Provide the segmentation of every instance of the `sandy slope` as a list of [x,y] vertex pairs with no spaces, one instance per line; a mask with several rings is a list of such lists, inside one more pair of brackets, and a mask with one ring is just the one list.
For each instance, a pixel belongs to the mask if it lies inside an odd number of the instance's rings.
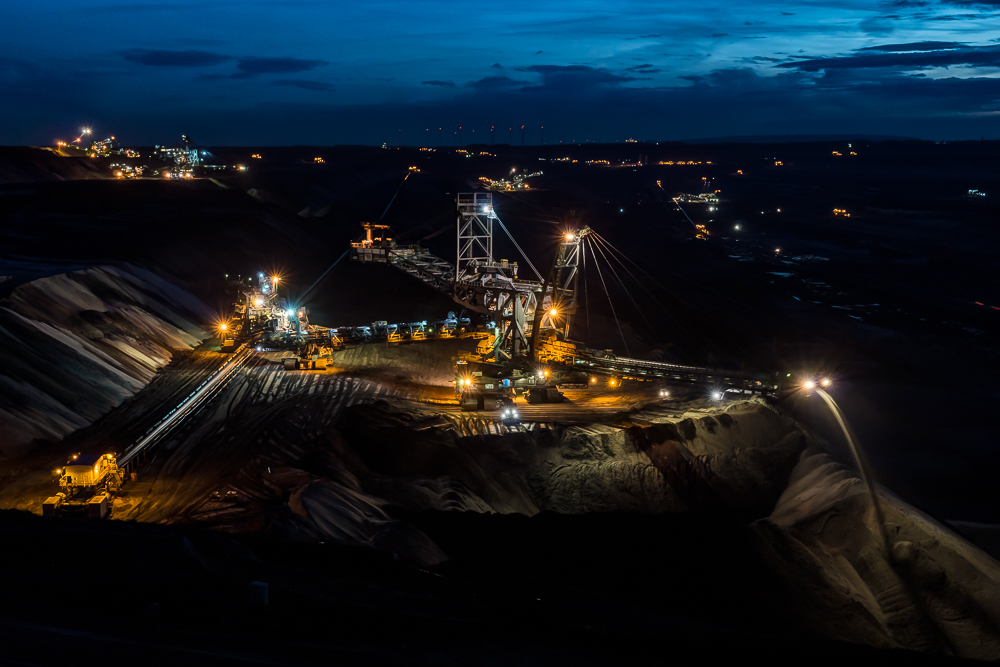
[[0,307],[0,456],[17,457],[26,454],[35,440],[56,440],[94,421],[145,386],[159,369],[169,362],[174,351],[191,349],[207,336],[193,320],[208,316],[204,304],[146,270],[129,267],[105,266],[47,277],[19,286]]
[[[212,445],[196,458],[187,455],[175,465],[195,466],[169,484],[171,497],[150,495],[140,515],[163,519],[203,521],[232,531],[263,530],[294,539],[322,539],[377,546],[418,562],[443,559],[413,531],[400,530],[391,540],[383,534],[387,525],[403,527],[386,513],[388,507],[410,512],[433,510],[533,515],[546,510],[567,514],[621,511],[651,513],[719,510],[750,518],[768,515],[777,500],[804,444],[803,432],[762,402],[744,401],[717,412],[694,403],[688,413],[657,406],[631,415],[623,423],[542,427],[509,433],[489,428],[463,414],[406,401],[406,388],[386,389],[345,375],[324,380],[321,375],[279,374],[281,384],[265,378],[253,383],[269,393],[270,408],[225,408],[229,419],[215,418],[197,430]],[[203,504],[208,492],[227,483],[263,505],[243,512]],[[303,392],[298,398],[284,395],[281,385]],[[178,452],[196,445],[191,439],[178,444]],[[234,469],[235,461],[254,462]],[[391,401],[370,399],[380,393]]]
[[[759,552],[786,589],[778,592],[808,631],[832,638],[877,646],[907,648],[984,659],[1000,658],[1000,564],[940,524],[895,497],[883,494],[894,554],[891,560],[883,551],[864,487],[853,470],[831,458],[809,434],[765,402],[753,399],[715,408],[695,401],[680,415],[655,405],[605,425],[542,428],[509,434],[473,434],[463,428],[463,416],[398,400],[349,406],[337,420],[322,428],[280,468],[246,474],[240,482],[272,509],[227,516],[223,527],[239,532],[264,531],[277,536],[371,546],[425,567],[448,559],[448,554],[399,514],[435,511],[536,515],[546,510],[564,514],[619,512],[651,514],[697,511],[720,512],[752,522]],[[275,445],[287,446],[288,428]]]
[[804,450],[772,515],[755,523],[766,553],[776,572],[785,577],[797,610],[813,629],[831,637],[869,644],[949,653],[970,658],[997,660],[1000,656],[1000,564],[946,527],[885,491],[880,494],[891,541],[888,552],[882,546],[871,502],[857,473],[837,462],[815,445]]

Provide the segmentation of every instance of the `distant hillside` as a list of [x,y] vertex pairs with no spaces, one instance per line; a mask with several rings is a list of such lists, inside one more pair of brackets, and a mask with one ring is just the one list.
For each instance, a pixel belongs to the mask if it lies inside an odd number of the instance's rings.
[[82,155],[62,156],[53,149],[44,147],[6,146],[0,148],[0,184],[11,184],[106,178],[107,170],[93,160]]
[[852,135],[840,134],[842,135],[748,135],[700,138],[685,140],[678,140],[677,143],[692,144],[741,143],[758,143],[762,144],[781,143],[844,141],[926,141],[914,137],[883,135],[860,134]]

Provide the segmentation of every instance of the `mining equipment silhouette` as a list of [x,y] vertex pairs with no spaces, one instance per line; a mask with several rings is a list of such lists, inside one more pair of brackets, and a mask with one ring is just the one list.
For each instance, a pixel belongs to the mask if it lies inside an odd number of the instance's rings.
[[[464,410],[483,410],[493,400],[499,407],[513,391],[523,391],[529,403],[560,401],[559,385],[588,386],[599,376],[613,387],[623,379],[657,380],[672,384],[703,385],[718,397],[728,391],[771,394],[779,389],[778,375],[672,364],[618,356],[611,350],[594,350],[571,338],[573,320],[579,311],[580,279],[589,248],[593,261],[618,251],[589,227],[567,229],[563,233],[552,266],[543,278],[498,216],[490,192],[460,193],[456,199],[456,261],[454,265],[417,245],[398,245],[386,224],[362,223],[366,237],[350,245],[350,261],[388,264],[415,277],[452,298],[469,317],[469,325],[459,326],[454,316],[443,322],[445,328],[423,329],[413,340],[458,336],[481,339],[475,353],[463,353],[457,361],[455,385]],[[495,258],[493,247],[494,232],[498,226],[520,251],[537,280],[523,279],[518,263]]]
[[[740,371],[657,362],[616,355],[612,349],[597,350],[571,338],[574,319],[580,309],[580,281],[590,260],[596,269],[614,315],[615,309],[598,258],[613,272],[610,256],[625,270],[630,259],[588,226],[564,228],[551,266],[543,277],[496,213],[491,192],[458,193],[456,200],[456,263],[448,262],[418,245],[397,244],[387,224],[362,222],[364,237],[354,243],[293,303],[280,295],[281,277],[263,273],[228,280],[236,299],[231,318],[217,325],[225,360],[187,396],[120,454],[77,455],[57,472],[61,492],[43,502],[43,514],[82,512],[98,518],[108,515],[110,501],[152,456],[156,447],[186,419],[210,403],[263,351],[293,351],[282,360],[286,370],[325,371],[335,351],[378,341],[387,345],[459,339],[475,340],[475,350],[456,353],[454,387],[462,411],[497,409],[499,422],[508,429],[520,427],[515,396],[521,396],[529,404],[563,402],[561,389],[618,388],[624,380],[652,381],[661,384],[660,398],[668,394],[666,387],[684,386],[705,390],[718,400],[726,393],[771,395],[785,387],[778,374]],[[453,299],[457,307],[442,320],[394,323],[385,320],[361,326],[333,328],[310,324],[304,297],[348,255],[351,262],[384,264],[407,273]],[[493,240],[497,228],[508,236],[536,279],[522,278],[519,263],[495,258]]]

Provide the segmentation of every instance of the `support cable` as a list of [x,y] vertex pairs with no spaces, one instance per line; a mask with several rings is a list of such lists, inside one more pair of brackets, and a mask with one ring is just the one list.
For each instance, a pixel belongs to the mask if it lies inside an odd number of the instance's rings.
[[[713,329],[728,342],[733,344],[749,358],[760,366],[764,367],[759,358],[740,344],[739,342],[732,339],[716,326],[706,317],[704,320],[707,325]],[[670,272],[670,275],[689,282],[722,298],[736,303],[746,308],[746,304],[728,295],[701,284],[695,282],[684,276]],[[669,294],[670,290],[644,270],[624,253],[616,248],[605,239],[601,237],[604,242],[611,248],[639,270],[644,275]],[[595,236],[600,237],[600,235],[595,233]]]
[[677,207],[684,215],[693,226],[697,229],[697,226],[680,205],[679,203],[675,202],[674,202]]
[[539,281],[544,281],[540,273],[506,227],[494,211],[493,215],[499,224],[501,228],[507,235],[525,260],[536,275]]
[[[738,348],[745,354],[759,363],[759,360],[750,353],[740,344],[732,339],[716,326],[707,318],[703,318],[705,324],[715,331],[724,340],[734,344]],[[602,237],[599,239],[609,248],[613,250],[626,259],[634,266],[658,285],[670,294],[670,291],[663,285],[654,279],[633,261],[624,253],[616,248],[606,239]],[[712,354],[709,350],[699,343],[702,350],[708,354]],[[691,336],[690,332],[685,329],[685,333]],[[674,318],[676,322],[680,325],[679,319]],[[692,337],[693,340],[698,341],[697,338]],[[690,308],[686,303],[686,307]]]
[[676,325],[686,336],[706,354],[710,354],[710,350],[704,346],[699,338],[695,336],[684,326],[683,321],[674,314],[672,310],[663,305],[650,290],[646,287],[645,283],[637,278],[619,258],[614,255],[614,252],[620,252],[605,239],[598,234],[594,234],[596,241],[605,245],[608,249],[611,256],[617,261],[633,280],[634,280],[643,288],[650,298]]
[[619,276],[614,266],[606,256],[599,243],[597,249],[608,264],[611,270],[613,275],[640,315],[649,328],[655,339],[658,336],[656,330],[646,317],[644,311],[639,307],[634,298]]
[[301,295],[297,300],[300,304],[308,293],[341,261],[344,257],[348,254],[349,250],[347,250]]
[[[621,337],[626,350],[627,356],[631,357],[631,355],[620,324],[615,311],[614,305],[609,293],[601,271],[600,266],[595,257],[595,265],[597,268],[605,293],[607,297]],[[589,241],[589,237],[587,237],[588,243]]]
[[591,332],[590,326],[589,293],[587,284],[586,263],[586,244],[582,244],[581,250],[582,252],[583,276],[584,280],[584,285],[585,307],[587,315],[587,335],[590,336]]
[[384,217],[395,200],[399,193],[403,185],[408,178],[411,173],[414,173],[408,171],[406,175],[398,187],[392,198],[386,208],[376,222],[380,222]]
[[435,237],[446,231],[450,230],[454,230],[455,226],[453,223],[449,223],[449,224],[435,232],[432,233],[422,238],[421,241],[425,241]]

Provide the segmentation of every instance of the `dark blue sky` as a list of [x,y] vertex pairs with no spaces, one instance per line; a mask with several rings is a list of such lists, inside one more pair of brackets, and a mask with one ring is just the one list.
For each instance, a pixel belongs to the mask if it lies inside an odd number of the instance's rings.
[[524,123],[527,143],[553,142],[667,139],[760,134],[887,134],[939,139],[1000,138],[1000,0],[890,0],[886,2],[781,2],[736,0],[481,2],[390,0],[363,2],[220,0],[15,0],[5,4],[0,30],[0,144],[41,144],[72,136],[85,123],[101,135],[113,133],[128,144],[172,143],[185,132],[204,145],[379,143],[451,143],[460,125],[464,141],[488,142],[490,125],[498,127],[497,142]]

